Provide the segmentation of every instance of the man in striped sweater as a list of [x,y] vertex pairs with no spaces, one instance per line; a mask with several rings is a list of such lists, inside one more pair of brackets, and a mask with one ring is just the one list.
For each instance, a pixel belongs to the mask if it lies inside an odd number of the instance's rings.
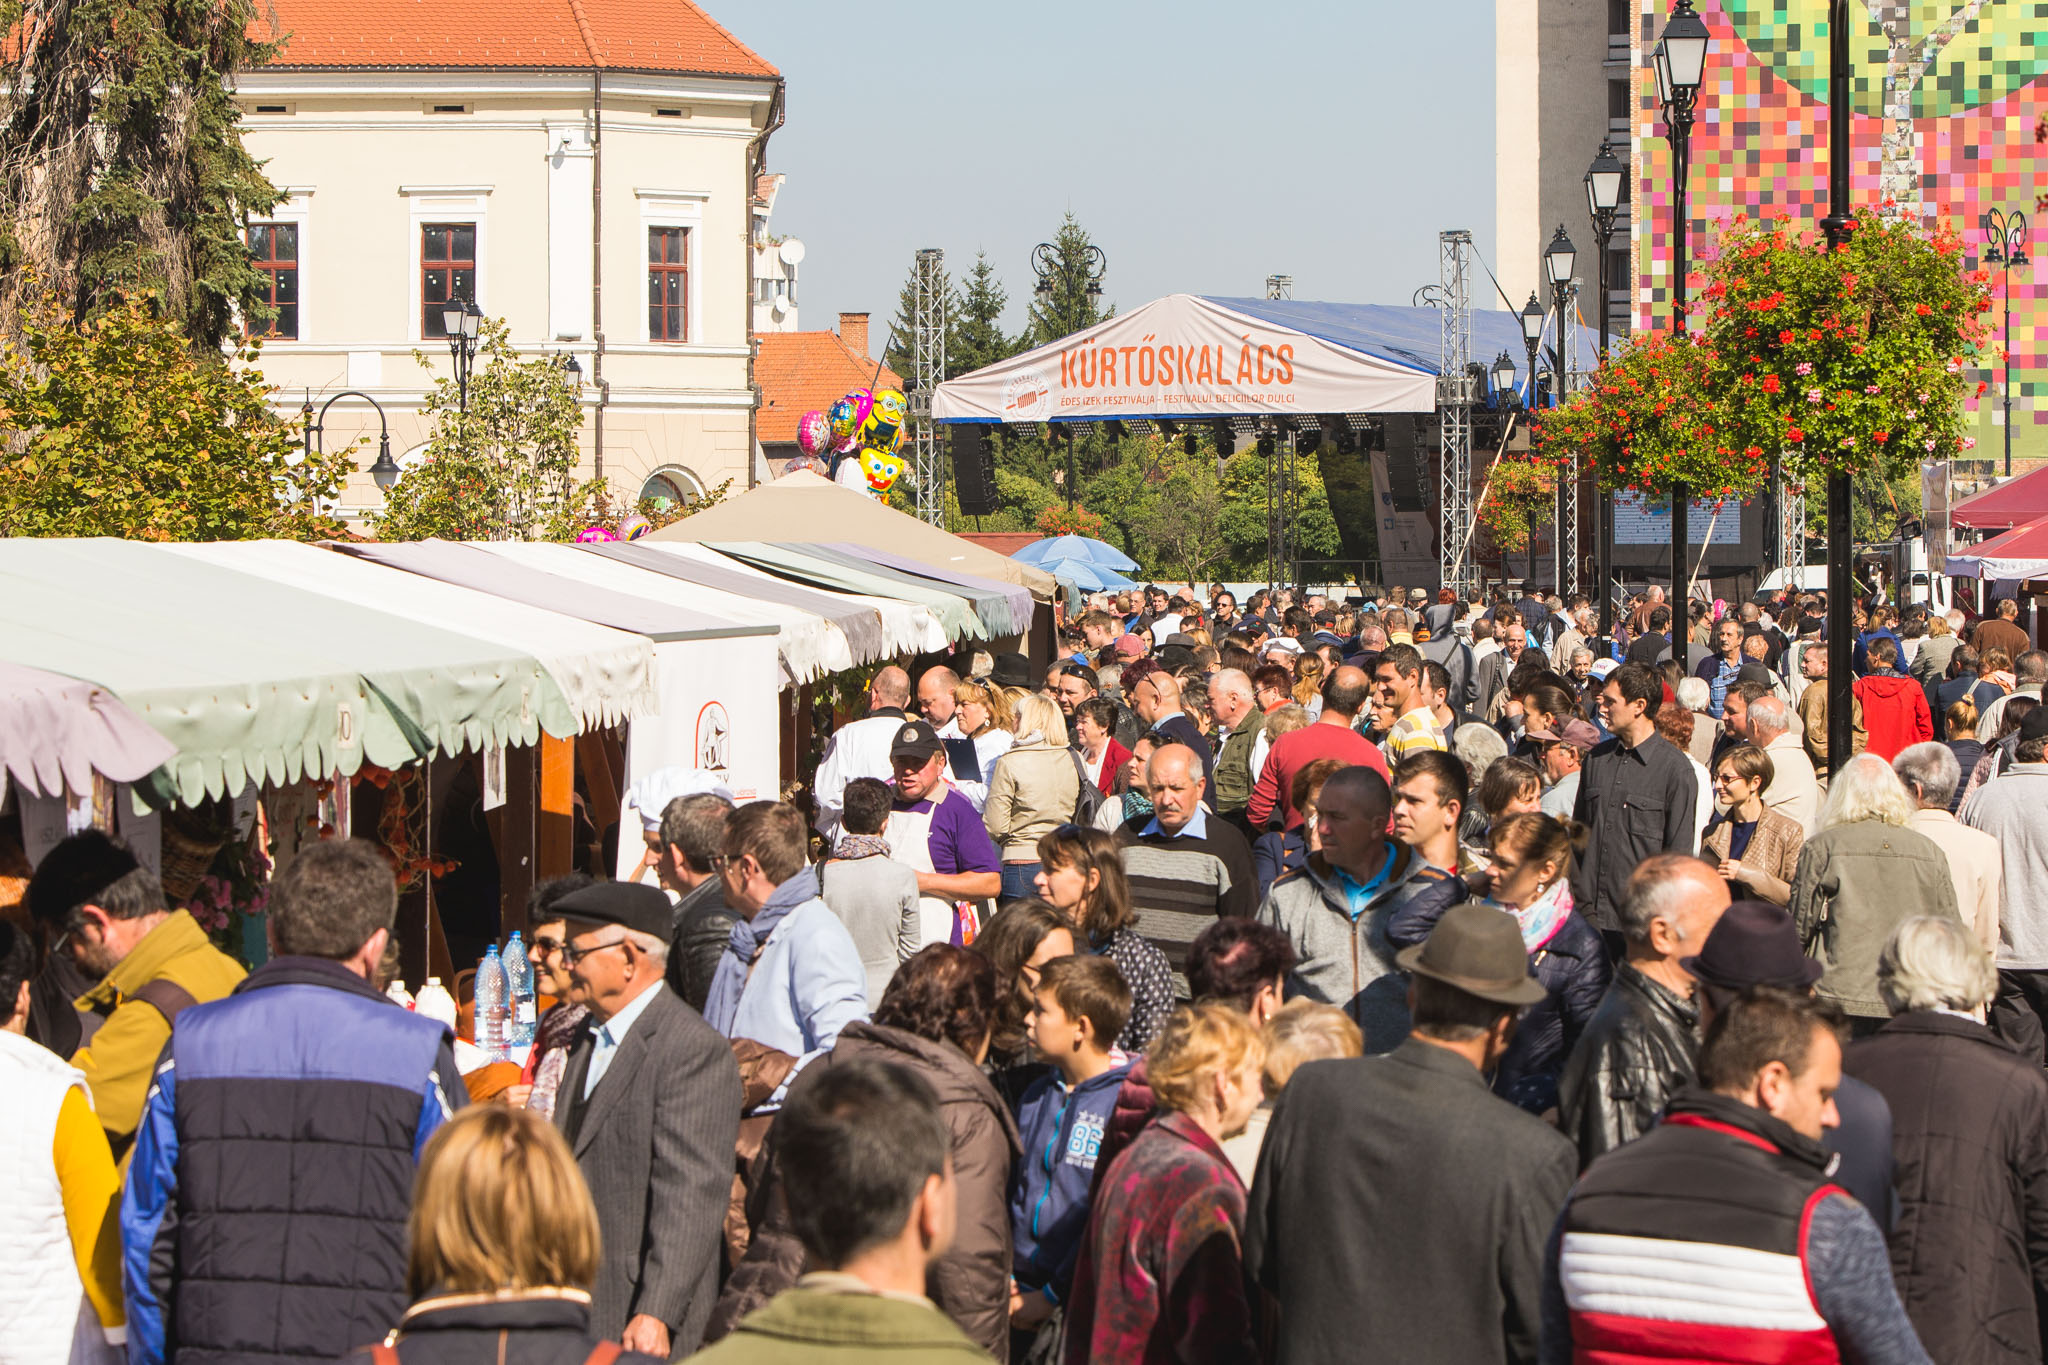
[[1220,916],[1248,916],[1256,909],[1255,880],[1248,843],[1237,829],[1203,807],[1204,774],[1200,755],[1182,744],[1164,744],[1154,751],[1147,766],[1155,812],[1127,821],[1117,835],[1140,934],[1161,947],[1173,967],[1176,998],[1188,998],[1185,968],[1190,944]]

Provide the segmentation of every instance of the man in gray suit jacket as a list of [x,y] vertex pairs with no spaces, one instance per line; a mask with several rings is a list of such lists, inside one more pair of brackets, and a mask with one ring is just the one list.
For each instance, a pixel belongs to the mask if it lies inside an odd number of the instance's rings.
[[601,883],[566,896],[554,908],[567,923],[570,941],[564,951],[576,992],[591,1010],[585,1032],[573,1043],[554,1112],[591,1189],[604,1247],[589,1320],[594,1331],[621,1339],[627,1348],[674,1360],[696,1351],[716,1295],[722,1221],[729,1202],[742,1093],[731,1046],[663,983],[672,911],[666,896],[649,885]]

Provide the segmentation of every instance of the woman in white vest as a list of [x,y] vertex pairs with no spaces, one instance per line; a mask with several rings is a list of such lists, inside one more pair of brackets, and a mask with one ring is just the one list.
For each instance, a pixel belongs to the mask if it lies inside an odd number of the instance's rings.
[[0,1365],[118,1362],[125,1342],[119,1236],[113,1218],[120,1182],[104,1132],[93,1112],[81,1072],[25,1036],[36,953],[31,937],[13,922],[0,920],[0,1011],[12,1011],[0,1018],[0,1094],[6,1095],[9,1117],[0,1131],[0,1267]]

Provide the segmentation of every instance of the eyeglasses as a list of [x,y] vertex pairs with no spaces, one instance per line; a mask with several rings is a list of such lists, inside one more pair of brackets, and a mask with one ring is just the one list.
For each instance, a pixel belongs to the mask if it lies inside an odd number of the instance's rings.
[[623,938],[582,948],[566,944],[562,946],[562,954],[565,965],[573,967],[592,954],[609,948],[630,947],[629,942]]
[[533,949],[544,958],[550,954],[564,949],[566,945],[564,940],[556,939],[551,937],[536,935],[532,940]]

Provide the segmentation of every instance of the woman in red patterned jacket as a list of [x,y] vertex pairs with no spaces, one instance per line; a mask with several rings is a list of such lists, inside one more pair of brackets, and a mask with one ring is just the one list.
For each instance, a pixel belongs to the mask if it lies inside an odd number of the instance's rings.
[[1131,1365],[1255,1361],[1259,1356],[1241,1261],[1246,1192],[1219,1143],[1243,1131],[1260,1101],[1264,1043],[1246,1015],[1224,1005],[1204,1004],[1176,1009],[1148,1054],[1148,1074],[1162,1111],[1111,1165],[1098,1188],[1067,1309],[1064,1352],[1067,1365],[1113,1360]]

